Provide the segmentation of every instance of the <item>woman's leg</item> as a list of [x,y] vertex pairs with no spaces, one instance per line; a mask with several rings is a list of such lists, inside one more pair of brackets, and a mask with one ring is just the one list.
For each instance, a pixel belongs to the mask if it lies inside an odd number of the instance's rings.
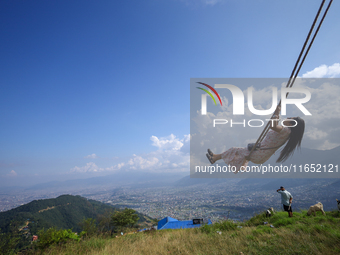
[[210,161],[212,164],[219,160],[223,159],[226,164],[234,167],[237,169],[235,173],[239,172],[242,166],[245,167],[249,164],[245,157],[249,154],[249,151],[245,148],[241,148],[233,147],[220,154],[215,154],[208,150],[208,155],[210,155],[211,159]]
[[213,154],[212,158],[215,163],[217,160],[221,160],[222,158],[222,154]]

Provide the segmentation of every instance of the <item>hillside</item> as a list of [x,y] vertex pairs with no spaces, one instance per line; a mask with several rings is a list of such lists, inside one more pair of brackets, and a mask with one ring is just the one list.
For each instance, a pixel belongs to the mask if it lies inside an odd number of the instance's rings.
[[[109,205],[93,200],[89,200],[80,196],[63,195],[56,198],[40,200],[35,200],[29,203],[8,211],[0,213],[0,228],[2,232],[6,232],[10,231],[10,224],[12,221],[17,222],[23,227],[27,226],[32,235],[37,233],[41,229],[43,228],[47,229],[51,227],[55,227],[59,229],[71,229],[76,232],[80,232],[81,230],[79,223],[85,218],[91,218],[96,219],[107,211],[113,211],[115,208]],[[138,214],[140,219],[139,223],[151,220],[142,214]]]
[[[226,221],[197,229],[161,230],[162,231],[145,232],[121,236],[117,238],[101,237],[93,237],[88,239],[84,239],[79,242],[69,242],[63,245],[53,246],[41,252],[41,254],[138,254],[256,254],[267,255],[278,254],[340,254],[340,213],[336,211],[327,212],[325,217],[319,211],[316,216],[307,216],[306,211],[295,213],[293,218],[288,218],[286,212],[279,212],[270,218],[266,218],[264,213],[256,216],[245,222],[237,223]],[[37,249],[33,251],[37,254]]]

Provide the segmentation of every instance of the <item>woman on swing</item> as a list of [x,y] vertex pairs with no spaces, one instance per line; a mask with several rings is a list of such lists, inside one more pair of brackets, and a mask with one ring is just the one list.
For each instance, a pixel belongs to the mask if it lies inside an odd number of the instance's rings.
[[[276,162],[283,162],[293,154],[296,147],[300,147],[304,132],[305,126],[304,120],[299,117],[295,117],[293,118],[289,118],[283,122],[283,126],[278,125],[278,121],[273,120],[269,131],[262,142],[260,149],[254,150],[250,157],[250,161],[256,164],[262,164],[268,160],[278,149],[286,143],[285,147],[282,150],[279,157]],[[247,158],[251,152],[246,148],[241,148],[233,147],[228,150],[220,154],[213,154],[209,148],[207,154],[206,154],[211,164],[213,164],[217,161],[223,159],[226,164],[237,167],[236,174],[242,166],[245,167],[249,164]],[[280,106],[278,106],[274,114],[273,119],[279,119]],[[289,121],[291,119],[294,121]]]

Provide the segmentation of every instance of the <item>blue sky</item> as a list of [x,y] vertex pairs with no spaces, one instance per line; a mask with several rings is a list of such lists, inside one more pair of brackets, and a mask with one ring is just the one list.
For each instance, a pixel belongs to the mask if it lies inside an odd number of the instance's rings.
[[[160,164],[171,164],[174,169],[184,162],[177,158],[188,158],[183,154],[187,149],[190,118],[190,77],[288,77],[292,69],[321,1],[282,1],[208,0],[204,1],[176,0],[156,0],[130,1],[0,1],[0,133],[0,185],[10,185],[31,177],[41,181],[56,179],[80,178],[95,174],[107,174],[119,169],[118,165],[136,169],[147,170],[149,165],[156,161]],[[340,62],[339,32],[340,26],[338,12],[340,3],[335,0],[300,73],[304,74],[324,65],[326,69]],[[155,155],[147,160],[144,155]]]

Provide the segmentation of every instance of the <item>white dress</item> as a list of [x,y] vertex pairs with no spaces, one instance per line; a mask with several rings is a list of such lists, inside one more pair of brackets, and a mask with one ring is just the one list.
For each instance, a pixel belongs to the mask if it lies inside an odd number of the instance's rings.
[[[244,158],[249,155],[250,151],[246,148],[242,147],[243,148],[237,147],[233,147],[222,153],[222,158],[226,164],[231,166],[235,166],[238,172],[242,166],[246,167],[249,161]],[[289,137],[291,131],[289,127],[284,127],[279,133],[273,130],[269,130],[266,136],[261,143],[261,147],[263,148],[276,147],[286,142]],[[256,164],[262,164],[268,160],[275,152],[278,148],[266,150],[255,150],[251,155],[250,161]]]

